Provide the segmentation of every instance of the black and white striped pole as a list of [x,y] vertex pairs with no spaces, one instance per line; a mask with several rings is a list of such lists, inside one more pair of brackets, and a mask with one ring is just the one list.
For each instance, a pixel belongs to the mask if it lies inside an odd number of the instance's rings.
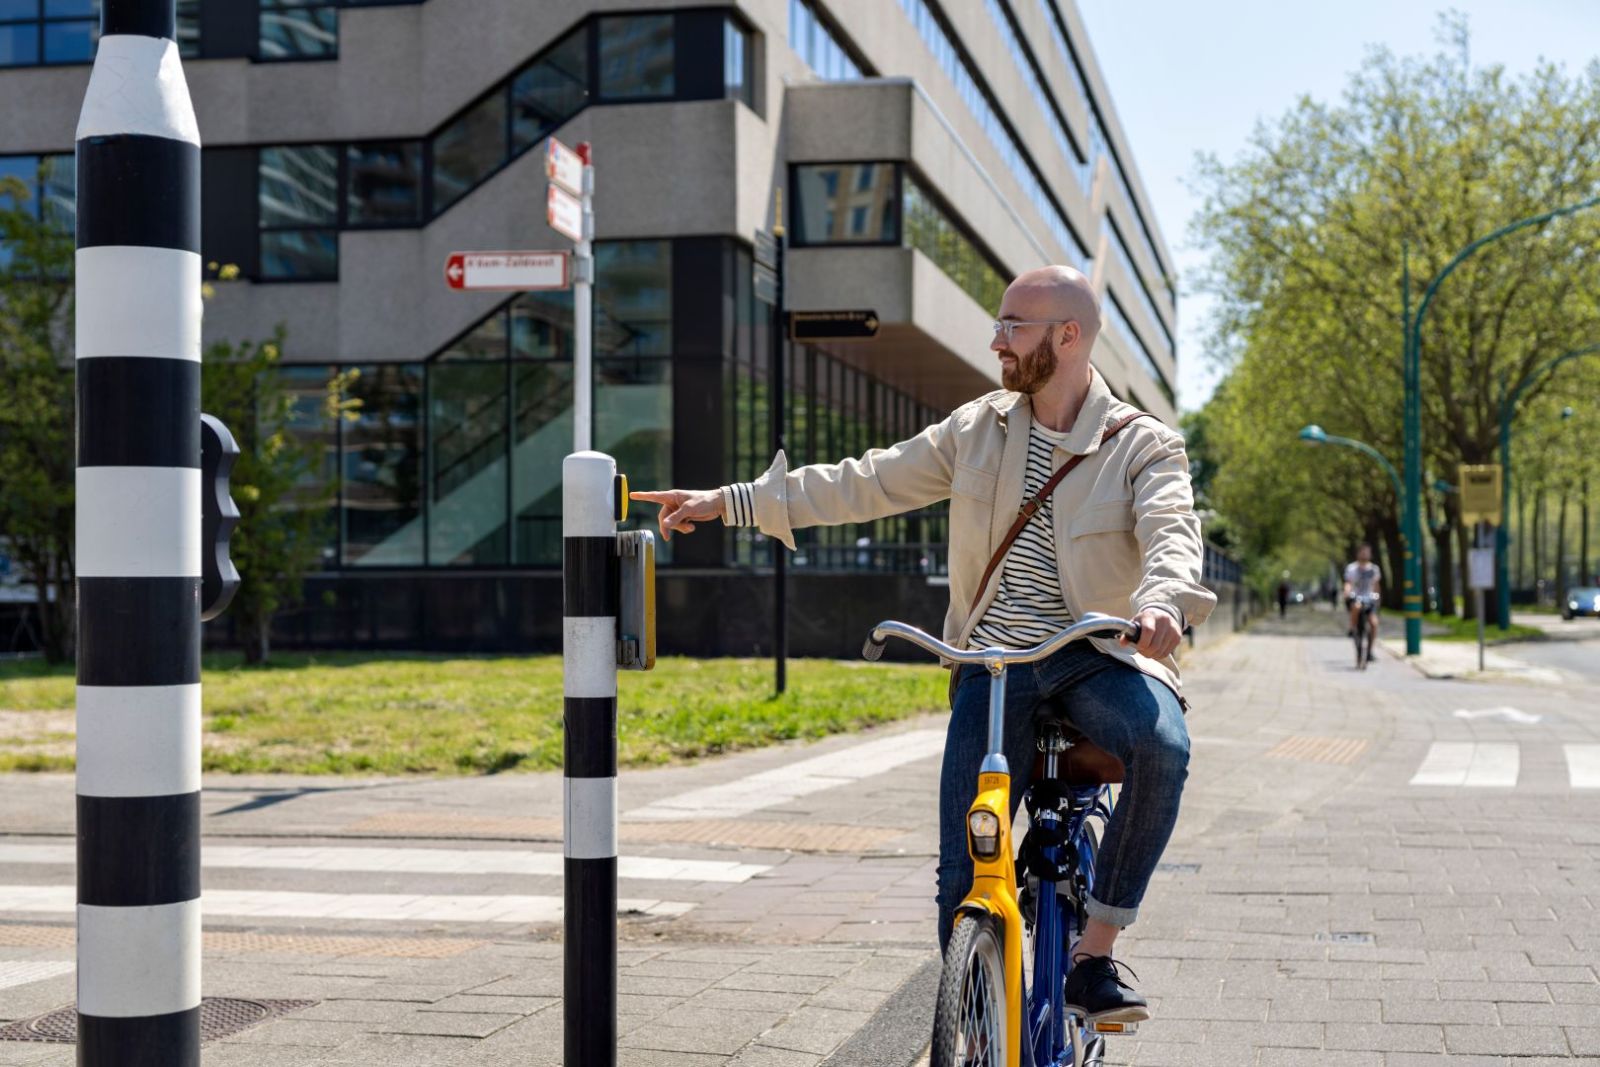
[[582,450],[566,457],[563,466],[564,876],[564,1063],[586,1067],[614,1067],[617,1061],[617,670],[652,670],[655,660],[654,539],[650,531],[616,529],[627,513],[628,489],[611,456]]
[[568,455],[563,462],[564,886],[564,1063],[586,1067],[614,1067],[616,1060],[617,1010],[617,820],[616,816],[618,611],[621,606],[617,522],[620,516],[615,461],[609,456],[589,450]]
[[77,392],[77,855],[78,1063],[83,1067],[198,1067],[200,1060],[200,632],[202,567],[200,369],[201,284],[199,135],[175,42],[175,0],[104,0],[98,49],[77,130],[76,380]]

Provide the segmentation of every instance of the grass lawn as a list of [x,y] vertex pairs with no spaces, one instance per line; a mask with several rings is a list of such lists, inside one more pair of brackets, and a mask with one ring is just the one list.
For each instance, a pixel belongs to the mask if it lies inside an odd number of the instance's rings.
[[[1423,617],[1426,637],[1431,640],[1477,642],[1477,624],[1475,620],[1464,619],[1454,615],[1441,616],[1435,613],[1426,613]],[[1514,623],[1503,632],[1491,618],[1486,620],[1484,632],[1486,645],[1519,641],[1544,640],[1546,636],[1540,628]]]
[[[283,653],[268,667],[244,667],[236,655],[207,656],[205,663],[204,769],[218,772],[327,774],[488,773],[513,769],[552,770],[562,765],[562,676],[559,656],[498,657]],[[772,698],[772,660],[662,658],[652,672],[619,672],[619,759],[628,766],[658,764],[801,738],[818,738],[944,708],[948,674],[936,666],[791,659],[785,696]],[[0,770],[71,770],[72,766],[73,669],[25,661],[0,663]]]

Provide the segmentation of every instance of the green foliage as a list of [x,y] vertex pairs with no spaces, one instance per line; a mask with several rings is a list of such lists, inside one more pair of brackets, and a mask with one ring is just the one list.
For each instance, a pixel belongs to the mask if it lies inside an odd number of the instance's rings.
[[[1401,285],[1408,243],[1413,307],[1427,285],[1464,246],[1514,220],[1584,200],[1600,186],[1600,66],[1570,76],[1548,63],[1518,80],[1499,67],[1472,67],[1464,21],[1450,17],[1441,21],[1444,48],[1429,58],[1401,58],[1381,49],[1369,57],[1334,104],[1302,99],[1285,116],[1260,125],[1237,161],[1200,160],[1198,183],[1205,200],[1193,233],[1212,253],[1200,287],[1218,297],[1210,348],[1229,373],[1205,411],[1203,426],[1212,464],[1203,489],[1247,555],[1268,557],[1288,549],[1315,550],[1337,560],[1361,537],[1397,540],[1400,505],[1383,471],[1369,458],[1345,449],[1302,445],[1295,434],[1308,423],[1369,443],[1399,466],[1402,456]],[[1421,334],[1424,467],[1454,482],[1457,463],[1495,462],[1498,436],[1497,382],[1503,374],[1515,383],[1547,359],[1600,340],[1600,259],[1592,254],[1600,234],[1600,209],[1564,218],[1487,245],[1440,284]],[[1572,363],[1527,391],[1517,430],[1532,442],[1551,420],[1539,397],[1593,397],[1600,382],[1600,359]]]
[[300,602],[306,574],[319,564],[321,551],[329,539],[335,480],[321,476],[326,442],[295,431],[297,421],[321,422],[354,417],[360,401],[340,399],[359,372],[352,370],[330,380],[314,411],[302,411],[300,399],[288,389],[279,369],[284,335],[281,327],[269,342],[213,343],[203,355],[202,408],[229,426],[241,450],[231,475],[231,492],[241,516],[230,543],[230,555],[241,575],[241,586],[228,612],[236,617],[249,662],[264,662],[270,653],[270,626],[275,614]]
[[[454,774],[557,769],[562,759],[562,681],[560,657],[471,657],[285,653],[268,666],[243,666],[237,656],[208,656],[203,677],[207,712],[203,759],[206,770],[245,773],[371,774],[436,773]],[[790,661],[788,690],[780,699],[771,696],[771,660],[663,657],[652,672],[622,674],[619,691],[619,759],[624,766],[652,765],[855,730],[944,708],[948,675],[936,666],[805,660]],[[50,715],[73,707],[71,670],[0,662],[0,707]],[[0,738],[0,769],[70,769],[71,760],[48,747],[54,735],[42,730],[26,739]]]
[[0,272],[0,533],[24,578],[36,587],[43,651],[52,663],[70,659],[73,649],[74,514],[73,381],[63,369],[71,366],[71,345],[73,233],[38,218],[27,187],[13,179],[0,179]]

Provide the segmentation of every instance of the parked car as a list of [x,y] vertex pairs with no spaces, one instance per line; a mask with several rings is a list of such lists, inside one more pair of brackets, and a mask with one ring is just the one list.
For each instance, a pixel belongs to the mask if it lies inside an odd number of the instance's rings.
[[1600,587],[1573,587],[1568,590],[1565,602],[1562,606],[1562,618],[1569,621],[1578,616],[1600,616]]

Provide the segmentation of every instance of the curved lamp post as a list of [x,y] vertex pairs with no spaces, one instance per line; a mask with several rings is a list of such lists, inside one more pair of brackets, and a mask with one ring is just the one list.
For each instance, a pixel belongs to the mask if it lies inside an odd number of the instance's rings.
[[1507,394],[1508,374],[1502,371],[1499,382],[1499,442],[1502,471],[1502,494],[1501,521],[1496,532],[1497,623],[1503,631],[1510,626],[1510,601],[1508,547],[1509,506],[1511,497],[1511,423],[1518,401],[1527,388],[1562,364],[1581,357],[1600,353],[1600,343],[1572,350],[1545,363],[1530,372]]
[[[1333,445],[1351,448],[1372,458],[1381,466],[1392,482],[1398,500],[1404,500],[1404,491],[1400,475],[1392,463],[1384,456],[1370,445],[1354,439],[1328,434],[1319,424],[1309,424],[1298,433],[1299,439],[1311,445]],[[1407,559],[1411,557],[1408,535],[1402,530],[1402,542]]]
[[[1409,248],[1405,248],[1402,286],[1404,337],[1403,365],[1405,392],[1404,417],[1405,453],[1405,531],[1407,543],[1421,546],[1421,499],[1422,495],[1420,357],[1422,320],[1440,284],[1455,268],[1485,245],[1520,230],[1600,204],[1599,196],[1511,222],[1470,243],[1454,256],[1426,286],[1414,315],[1410,309]],[[1406,638],[1408,655],[1421,652],[1421,563],[1408,548],[1406,555]],[[1503,619],[1509,620],[1509,593],[1502,593]]]

